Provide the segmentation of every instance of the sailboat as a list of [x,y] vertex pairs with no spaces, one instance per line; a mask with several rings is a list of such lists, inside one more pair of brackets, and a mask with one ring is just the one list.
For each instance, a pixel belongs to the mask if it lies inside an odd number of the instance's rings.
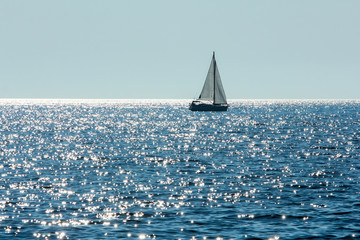
[[190,105],[189,109],[192,111],[227,111],[228,105],[226,100],[226,96],[223,88],[220,76],[215,58],[215,52],[213,52],[213,55],[209,70],[203,87],[200,95],[198,99],[193,101]]

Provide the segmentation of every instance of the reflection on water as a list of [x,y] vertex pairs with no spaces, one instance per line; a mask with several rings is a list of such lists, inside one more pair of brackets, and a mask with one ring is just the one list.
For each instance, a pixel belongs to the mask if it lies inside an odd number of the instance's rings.
[[191,112],[187,110],[187,102],[181,100],[164,103],[153,101],[84,100],[80,101],[62,100],[1,100],[0,105],[0,238],[20,237],[26,239],[128,238],[145,239],[245,239],[258,238],[262,239],[355,238],[360,235],[360,203],[359,199],[360,137],[360,101],[233,101],[227,113],[209,113]]

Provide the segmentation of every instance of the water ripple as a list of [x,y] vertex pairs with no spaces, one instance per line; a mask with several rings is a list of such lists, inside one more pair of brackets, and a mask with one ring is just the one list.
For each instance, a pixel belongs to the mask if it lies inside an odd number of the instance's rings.
[[357,238],[360,233],[360,222],[358,218],[360,212],[359,161],[360,124],[359,119],[360,101],[233,101],[227,113],[198,113],[187,111],[185,101],[179,100],[163,103],[159,101],[83,100],[76,101],[68,100],[1,100],[0,105],[0,226],[0,238],[20,237],[26,239],[71,239],[75,238],[106,239],[130,238],[141,239],[262,239]]

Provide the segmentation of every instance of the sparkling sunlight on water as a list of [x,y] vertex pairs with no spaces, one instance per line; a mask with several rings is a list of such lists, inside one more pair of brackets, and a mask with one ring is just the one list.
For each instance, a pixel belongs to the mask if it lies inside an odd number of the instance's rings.
[[355,238],[360,236],[360,188],[359,184],[360,154],[360,101],[307,101],[283,100],[233,101],[227,113],[191,112],[186,108],[189,101],[177,100],[0,100],[0,238],[18,237],[24,239],[112,239],[126,238],[143,239],[264,239]]

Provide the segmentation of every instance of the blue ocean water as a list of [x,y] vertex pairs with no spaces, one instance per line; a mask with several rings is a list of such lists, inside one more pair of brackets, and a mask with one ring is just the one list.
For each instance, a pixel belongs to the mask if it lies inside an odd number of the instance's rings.
[[201,112],[191,112],[187,109],[189,101],[127,100],[0,100],[0,239],[17,237],[23,239],[222,239],[335,239],[359,238],[360,231],[360,101],[270,100],[232,101],[228,112],[219,113]]

